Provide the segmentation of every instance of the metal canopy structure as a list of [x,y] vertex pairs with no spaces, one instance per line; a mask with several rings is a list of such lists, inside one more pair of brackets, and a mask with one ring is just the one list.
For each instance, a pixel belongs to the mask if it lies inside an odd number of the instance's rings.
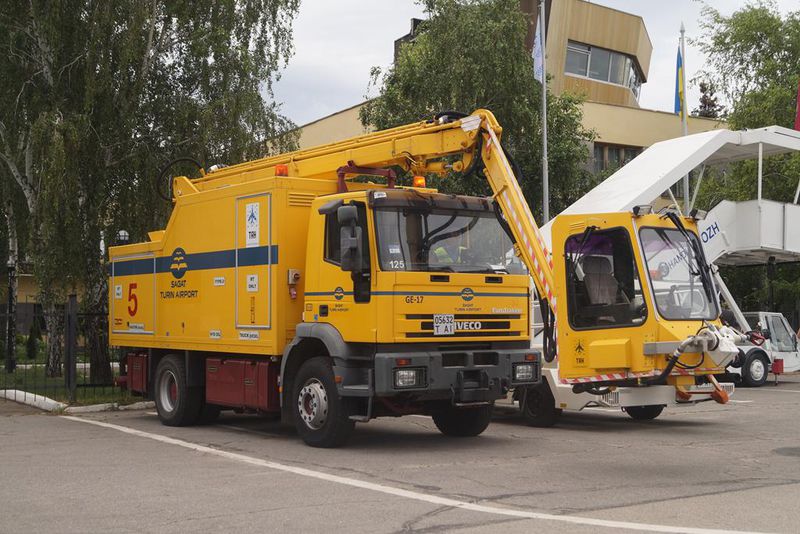
[[[650,147],[565,210],[561,214],[580,214],[624,211],[641,204],[650,204],[669,188],[680,181],[687,174],[698,167],[766,157],[800,150],[800,132],[777,126],[739,131],[715,130],[659,142]],[[758,175],[758,189],[760,198],[762,176]]]

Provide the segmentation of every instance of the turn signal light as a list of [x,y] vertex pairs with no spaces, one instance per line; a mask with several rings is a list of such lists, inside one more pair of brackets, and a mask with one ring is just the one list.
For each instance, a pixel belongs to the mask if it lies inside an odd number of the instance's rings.
[[525,361],[532,362],[538,361],[537,360],[537,355],[535,354],[526,354],[525,357]]
[[279,164],[275,166],[275,176],[288,176],[288,165],[284,164]]
[[406,366],[411,365],[411,359],[409,358],[396,358],[395,362],[397,366]]
[[423,176],[418,175],[413,177],[413,187],[418,188],[425,188],[426,186],[426,178]]

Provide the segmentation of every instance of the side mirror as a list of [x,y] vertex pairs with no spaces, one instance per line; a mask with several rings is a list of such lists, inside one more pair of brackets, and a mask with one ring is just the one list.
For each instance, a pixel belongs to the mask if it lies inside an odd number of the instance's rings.
[[341,267],[343,271],[355,272],[359,272],[363,269],[362,246],[362,230],[358,225],[358,214],[356,206],[348,205],[350,206],[340,206],[337,210],[337,217],[338,221],[341,226],[340,233]]

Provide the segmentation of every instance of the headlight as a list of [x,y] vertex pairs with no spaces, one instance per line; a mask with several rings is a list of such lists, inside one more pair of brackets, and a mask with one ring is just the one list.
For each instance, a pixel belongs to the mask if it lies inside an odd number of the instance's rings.
[[424,370],[419,368],[413,369],[394,369],[394,382],[395,388],[405,388],[424,387]]
[[530,381],[534,380],[534,364],[528,363],[521,363],[514,366],[514,382]]

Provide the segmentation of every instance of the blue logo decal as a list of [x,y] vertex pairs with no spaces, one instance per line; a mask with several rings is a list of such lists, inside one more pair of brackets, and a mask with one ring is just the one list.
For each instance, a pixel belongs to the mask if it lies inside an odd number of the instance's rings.
[[466,302],[470,302],[474,297],[474,293],[472,289],[470,288],[465,288],[461,290],[461,298]]
[[170,270],[176,279],[181,279],[188,269],[188,265],[186,261],[186,254],[183,248],[178,247],[173,251],[172,258],[172,262],[170,265]]
[[337,301],[342,299],[344,295],[344,291],[342,287],[336,287],[334,291],[334,297]]

